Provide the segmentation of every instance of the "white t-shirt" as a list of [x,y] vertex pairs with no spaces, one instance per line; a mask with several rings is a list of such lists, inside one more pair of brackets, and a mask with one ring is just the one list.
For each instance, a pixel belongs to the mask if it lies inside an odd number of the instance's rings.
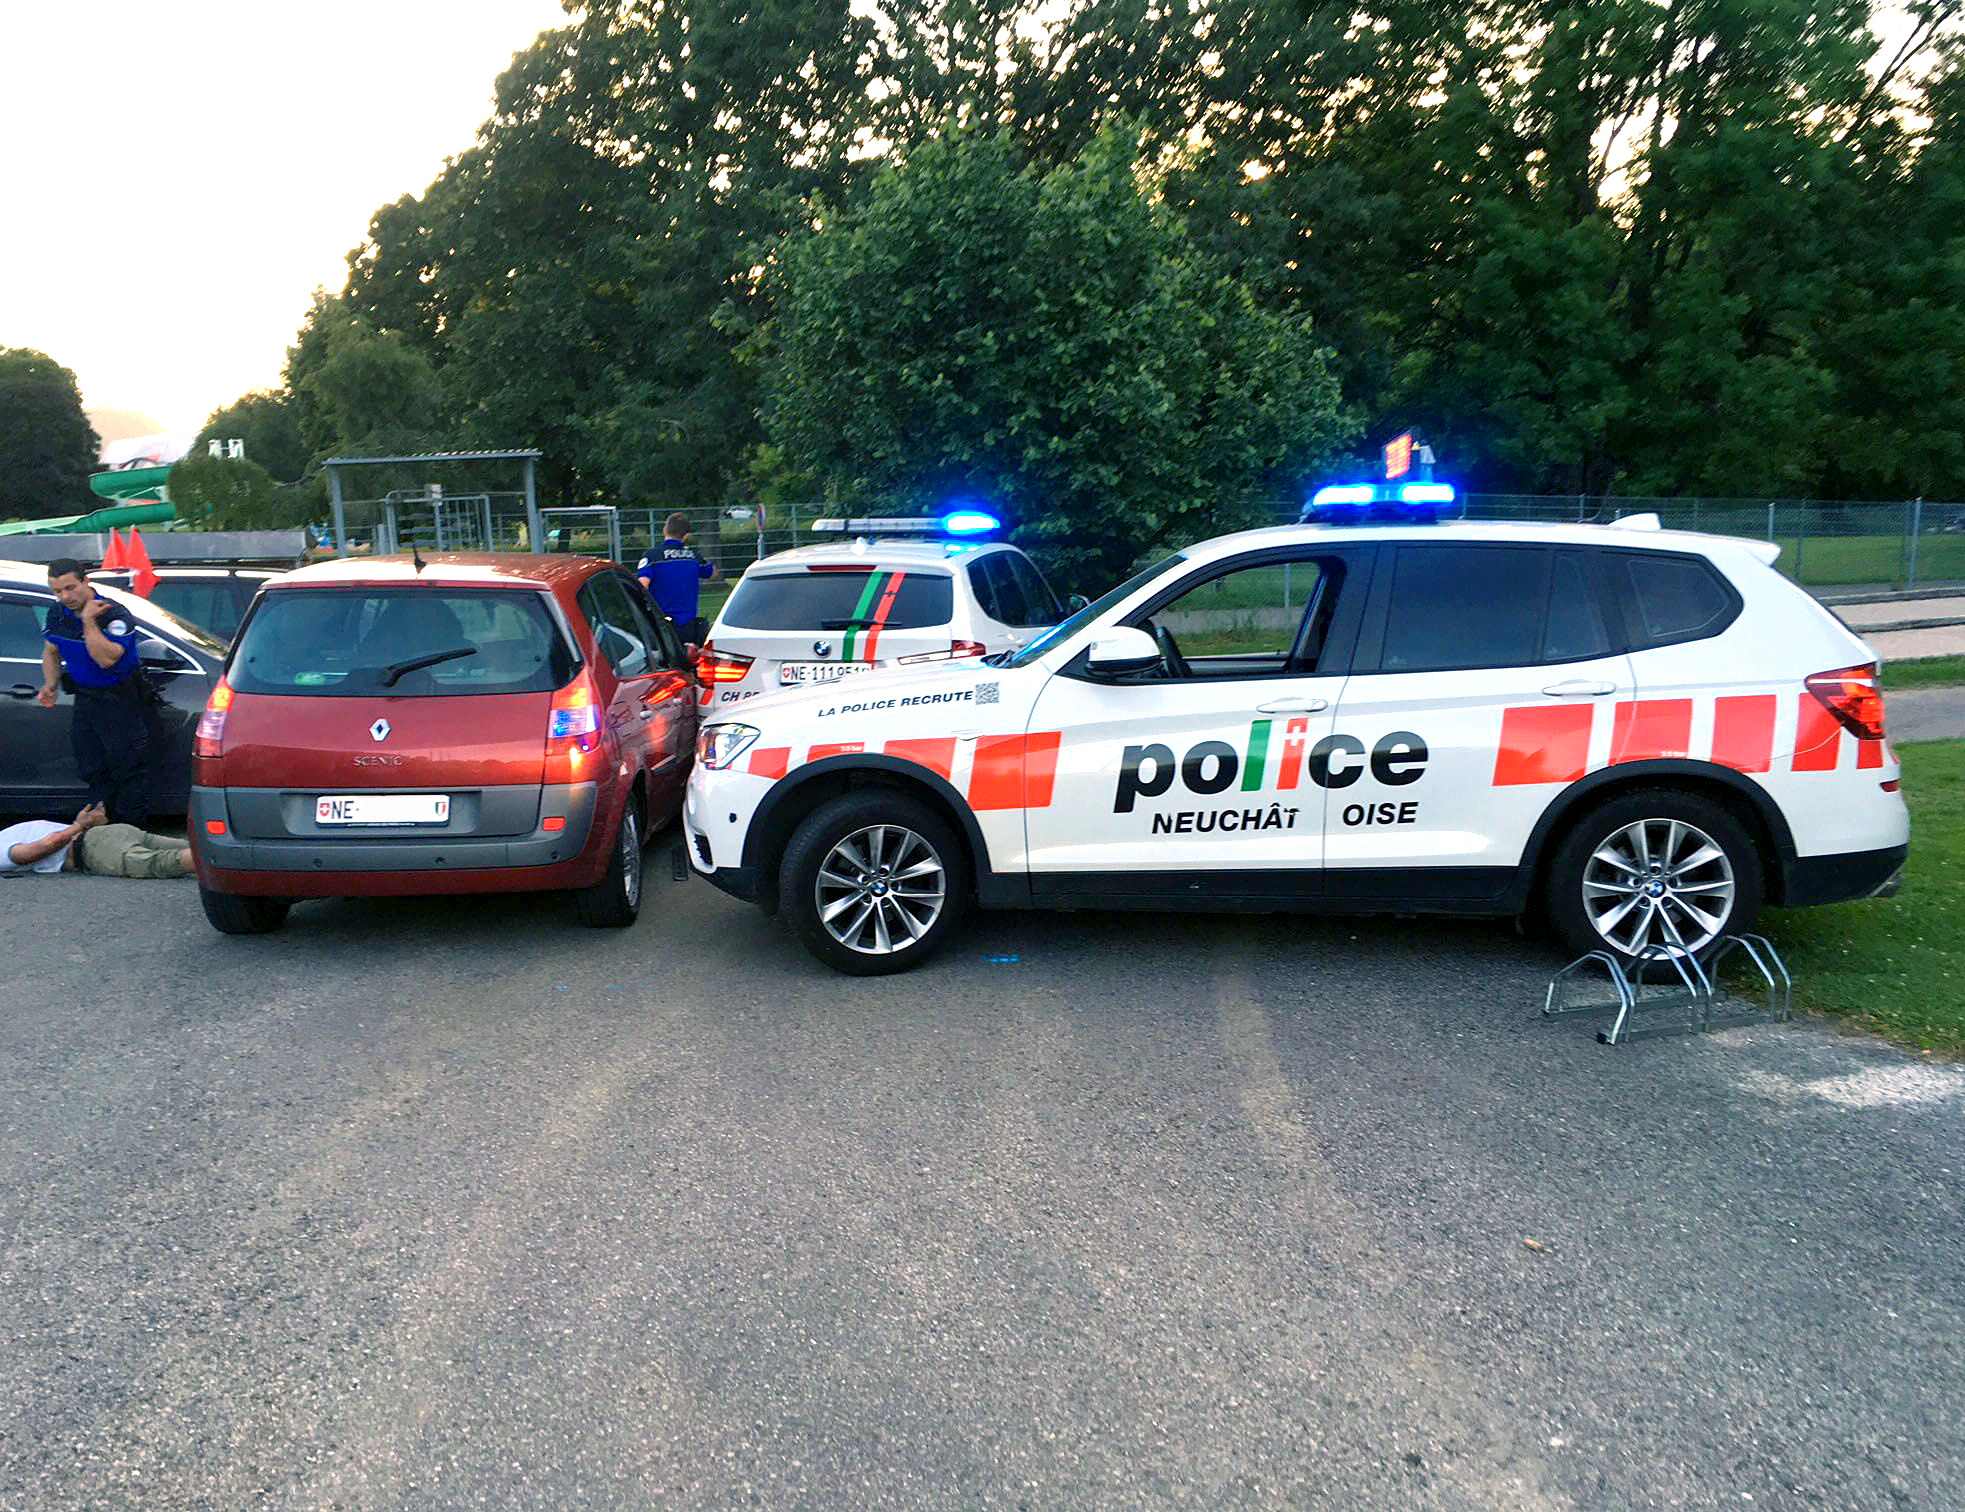
[[10,859],[13,846],[40,840],[66,829],[67,825],[51,821],[27,821],[0,830],[0,872],[17,872],[28,871],[50,873],[62,871],[70,847],[64,846],[41,860],[23,866]]

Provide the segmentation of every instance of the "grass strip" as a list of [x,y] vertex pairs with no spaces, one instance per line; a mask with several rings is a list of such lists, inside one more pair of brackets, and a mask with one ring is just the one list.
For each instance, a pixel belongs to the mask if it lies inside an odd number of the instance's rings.
[[[1760,924],[1790,967],[1797,1009],[1834,1016],[1909,1045],[1952,1055],[1965,1054],[1965,868],[1958,861],[1965,853],[1965,740],[1917,744],[1901,750],[1904,791],[1912,812],[1913,835],[1903,888],[1897,897],[1808,909],[1769,909]],[[1728,986],[1750,997],[1745,980],[1728,972]]]
[[1965,685],[1965,656],[1942,656],[1914,660],[1884,663],[1881,681],[1886,690]]

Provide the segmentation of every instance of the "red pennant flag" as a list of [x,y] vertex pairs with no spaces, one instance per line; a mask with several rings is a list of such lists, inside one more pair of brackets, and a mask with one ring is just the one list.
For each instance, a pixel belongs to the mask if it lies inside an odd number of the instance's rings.
[[159,581],[137,528],[132,525],[124,557],[124,565],[133,571],[132,588],[135,593],[148,599]]
[[116,528],[112,526],[109,544],[103,555],[101,566],[104,571],[121,570],[128,565],[124,544]]

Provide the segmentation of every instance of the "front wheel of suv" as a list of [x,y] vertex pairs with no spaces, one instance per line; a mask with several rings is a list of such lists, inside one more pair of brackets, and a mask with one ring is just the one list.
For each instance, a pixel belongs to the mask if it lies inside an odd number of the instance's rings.
[[1747,829],[1723,805],[1697,794],[1651,788],[1614,798],[1585,814],[1554,852],[1545,882],[1551,922],[1566,945],[1580,953],[1604,950],[1628,966],[1645,957],[1658,962],[1682,951],[1703,959],[1723,936],[1751,930],[1763,898],[1762,862]]
[[624,928],[633,924],[638,917],[643,881],[643,846],[635,801],[629,797],[615,838],[608,870],[597,883],[576,892],[575,899],[582,923],[592,928]]
[[287,916],[291,904],[285,899],[227,894],[214,891],[201,885],[199,889],[202,907],[209,922],[220,932],[236,935],[268,933],[280,929]]
[[780,910],[794,932],[812,954],[841,973],[859,976],[892,974],[917,966],[939,948],[967,905],[966,854],[949,825],[926,806],[902,794],[871,790],[843,795],[818,807],[794,831],[780,866]]

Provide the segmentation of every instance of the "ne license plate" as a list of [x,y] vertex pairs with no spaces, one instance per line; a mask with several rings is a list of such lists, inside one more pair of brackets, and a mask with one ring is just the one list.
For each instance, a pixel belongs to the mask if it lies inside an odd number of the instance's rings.
[[779,665],[779,679],[781,686],[792,686],[818,684],[837,680],[874,669],[873,663],[785,662]]
[[322,825],[440,825],[448,822],[451,802],[450,795],[324,795],[316,799],[316,821]]

